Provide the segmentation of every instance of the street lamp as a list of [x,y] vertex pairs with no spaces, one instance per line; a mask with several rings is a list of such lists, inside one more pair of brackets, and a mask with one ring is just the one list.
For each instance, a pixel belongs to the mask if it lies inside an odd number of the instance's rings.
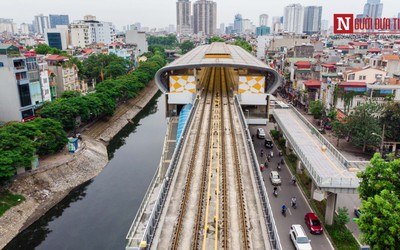
[[372,135],[377,136],[381,138],[380,151],[381,156],[383,159],[383,151],[384,139],[385,127],[385,123],[383,126],[382,135],[376,134],[377,133],[372,133]]

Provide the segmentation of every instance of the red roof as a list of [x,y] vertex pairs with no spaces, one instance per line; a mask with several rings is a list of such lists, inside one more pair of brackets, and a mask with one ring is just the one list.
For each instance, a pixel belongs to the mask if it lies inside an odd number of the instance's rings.
[[343,45],[339,45],[341,46],[336,46],[335,49],[344,50],[349,50],[353,48],[351,46]]
[[45,60],[50,61],[63,61],[69,58],[64,56],[58,55],[50,55],[48,56],[47,56]]
[[343,82],[339,84],[339,87],[343,88],[347,87],[345,88],[356,88],[365,87],[367,86],[366,82]]
[[294,64],[294,65],[298,67],[296,68],[309,68],[311,67],[311,63],[308,61],[299,61]]
[[325,64],[322,64],[322,67],[329,68],[334,68],[336,63],[329,63]]
[[398,55],[383,55],[383,60],[391,61],[392,60],[396,61],[400,60],[400,59]]
[[366,42],[352,42],[348,43],[351,44],[355,46],[368,46],[368,43]]
[[313,79],[309,80],[308,80],[304,82],[304,85],[308,88],[320,88],[321,86],[321,81]]
[[83,48],[82,53],[86,55],[91,54],[93,53],[93,49],[87,48],[89,49],[84,49]]
[[367,50],[367,52],[376,53],[378,53],[382,51],[378,48],[371,48]]
[[36,57],[36,51],[32,51],[34,50],[30,51],[25,51],[24,54],[25,57],[30,57],[28,58]]

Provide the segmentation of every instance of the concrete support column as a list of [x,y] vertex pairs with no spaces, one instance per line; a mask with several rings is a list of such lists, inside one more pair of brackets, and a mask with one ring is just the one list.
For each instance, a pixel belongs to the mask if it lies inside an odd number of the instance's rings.
[[302,165],[300,160],[298,158],[296,161],[296,172],[299,174],[303,173],[302,172]]
[[334,221],[335,209],[336,208],[337,194],[335,193],[328,192],[327,200],[326,204],[325,223],[328,225],[332,225]]
[[286,153],[287,155],[290,154],[290,146],[291,146],[288,140],[287,139],[285,143]]
[[311,186],[311,198],[313,199],[315,188],[316,190],[316,186],[314,182],[314,181],[312,181]]

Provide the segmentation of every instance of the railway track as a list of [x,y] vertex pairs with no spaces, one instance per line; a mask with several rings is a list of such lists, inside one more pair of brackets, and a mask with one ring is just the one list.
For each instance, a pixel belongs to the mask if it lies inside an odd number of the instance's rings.
[[[226,78],[228,72],[221,68],[213,68],[210,73],[209,82],[205,87],[206,89],[201,98],[203,99],[197,124],[191,131],[195,131],[194,141],[189,162],[187,167],[182,195],[170,242],[169,249],[250,249],[246,204],[236,136],[234,122],[232,93],[228,93],[230,86]],[[190,244],[187,243],[188,225],[192,225]],[[238,229],[239,232],[232,235],[231,228]],[[192,208],[196,208],[194,213],[188,212]],[[231,215],[238,219],[232,219]],[[197,196],[192,194],[198,192]],[[198,199],[194,201],[190,199]]]

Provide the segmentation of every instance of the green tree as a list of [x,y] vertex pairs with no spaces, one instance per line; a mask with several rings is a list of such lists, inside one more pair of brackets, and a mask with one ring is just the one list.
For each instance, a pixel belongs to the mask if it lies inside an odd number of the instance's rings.
[[35,49],[35,50],[37,54],[41,54],[45,55],[50,53],[48,52],[52,49],[51,48],[49,45],[45,44],[39,44]]
[[315,101],[311,101],[310,104],[310,112],[314,117],[314,118],[318,119],[321,118],[322,114],[322,108],[323,110],[322,104],[323,103],[319,100]]
[[17,168],[22,167],[30,167],[33,157],[35,150],[33,141],[24,136],[22,136],[16,133],[10,133],[7,129],[1,128],[0,131],[0,180],[6,180],[15,175]]
[[64,91],[61,96],[61,98],[69,98],[81,96],[81,92],[80,91],[72,90],[67,90],[69,91]]
[[68,141],[67,136],[61,124],[57,121],[52,119],[37,118],[30,123],[34,125],[41,135],[36,138],[36,142],[37,154],[42,155],[53,154],[59,151],[65,146]]
[[335,219],[336,219],[336,224],[340,227],[345,227],[346,223],[350,222],[349,221],[348,210],[346,207],[338,207],[338,213]]
[[370,245],[371,249],[377,250],[384,249],[397,249],[400,244],[400,202],[399,195],[395,192],[384,189],[380,193],[362,201],[361,215],[357,222],[359,229],[363,232],[362,237],[362,241]]
[[339,147],[340,139],[344,139],[348,134],[348,127],[346,123],[346,121],[338,121],[336,118],[332,123],[332,130],[334,135],[337,139],[337,143],[336,146]]
[[349,134],[351,134],[351,140],[354,145],[358,147],[362,147],[364,153],[365,152],[367,145],[372,145],[377,146],[381,139],[377,136],[372,135],[381,133],[381,127],[378,115],[380,115],[382,109],[380,105],[375,102],[366,102],[356,107],[354,111],[350,114],[348,124]]
[[89,56],[89,58],[83,62],[84,72],[85,77],[89,79],[96,79],[97,83],[101,81],[101,74],[105,74],[105,69],[111,64],[120,64],[125,70],[124,74],[125,73],[127,73],[132,63],[129,61],[118,56],[114,54],[107,55],[105,54],[101,54],[97,55],[93,55]]
[[195,47],[193,43],[194,42],[188,41],[184,41],[184,42],[180,44],[181,53],[184,54],[185,54],[191,50]]
[[214,36],[210,38],[209,41],[210,44],[214,42],[225,42],[225,40],[223,38],[215,36]]
[[104,68],[104,74],[105,78],[118,78],[116,77],[121,76],[125,74],[126,74],[126,68],[121,64],[116,62],[112,62]]
[[233,44],[234,45],[236,45],[241,47],[247,51],[250,52],[252,52],[252,46],[246,41],[240,39],[236,40]]
[[385,137],[387,137],[393,140],[394,141],[400,141],[400,131],[399,127],[400,121],[400,102],[389,101],[391,102],[387,102],[384,106],[384,109],[381,118],[381,123],[385,124]]

